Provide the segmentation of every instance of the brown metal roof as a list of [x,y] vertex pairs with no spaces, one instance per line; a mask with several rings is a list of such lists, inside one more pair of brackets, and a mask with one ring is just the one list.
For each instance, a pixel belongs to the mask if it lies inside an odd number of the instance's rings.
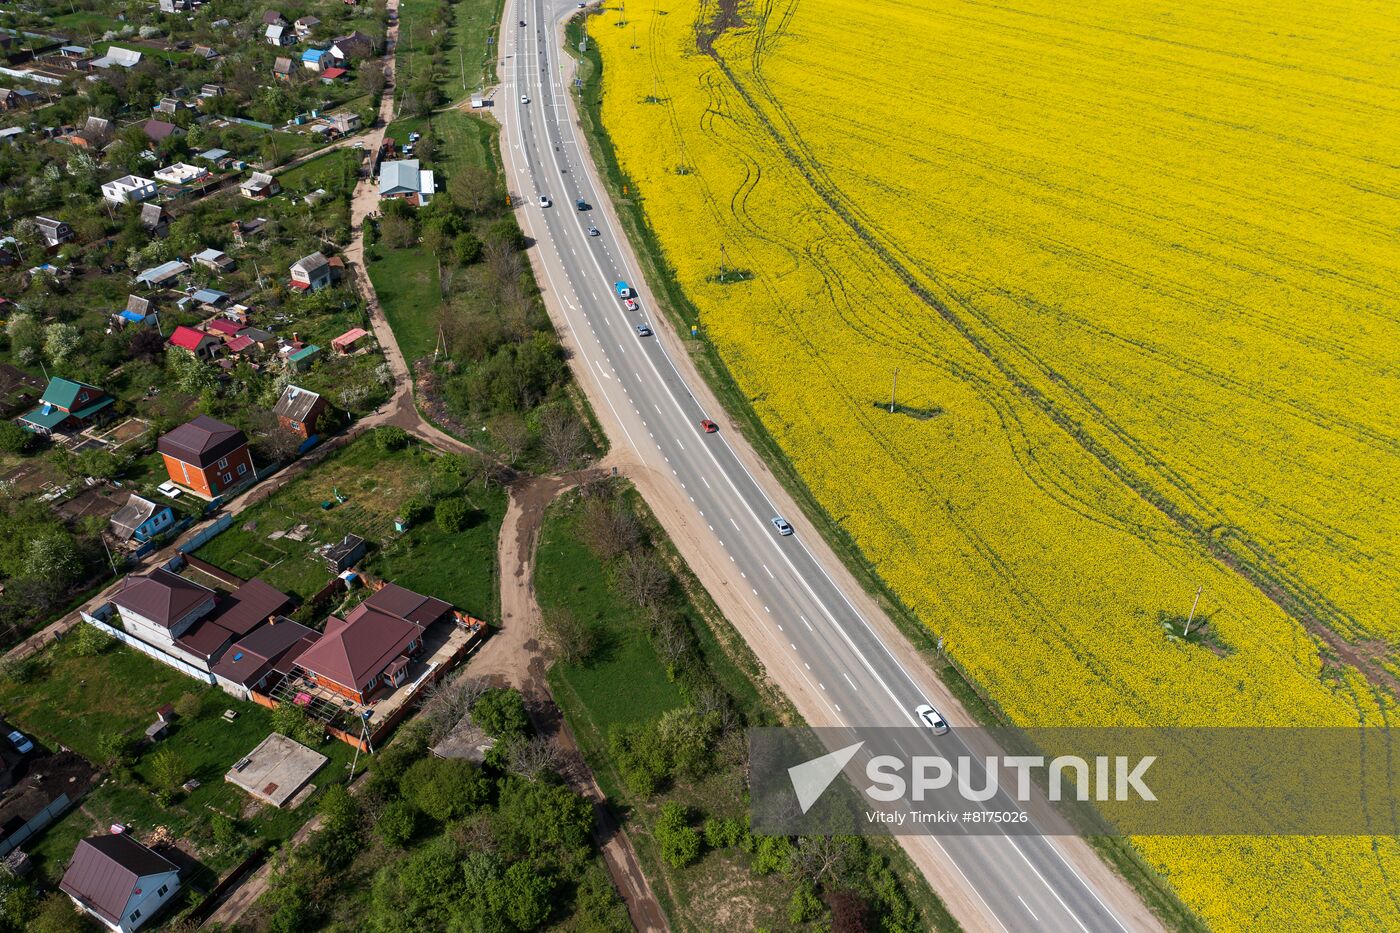
[[207,618],[198,621],[176,639],[176,644],[190,653],[207,661],[218,658],[234,637],[232,632]]
[[245,582],[221,601],[210,619],[239,637],[246,635],[273,616],[279,615],[291,607],[292,598],[257,577]]
[[123,918],[122,914],[141,878],[178,871],[177,866],[124,833],[90,837],[81,841],[60,884],[61,889],[112,923],[119,923]]
[[185,463],[206,467],[231,454],[248,443],[242,430],[205,415],[201,415],[191,421],[176,428],[161,437],[158,442],[159,452]]
[[[451,610],[451,605],[439,599],[424,596],[395,584],[387,584],[364,601],[363,606],[424,626],[429,625]],[[353,614],[348,621],[354,621]]]
[[226,680],[246,686],[253,685],[272,668],[285,669],[320,637],[319,633],[288,618],[279,618],[275,623],[262,626],[235,643],[212,668],[213,673]]
[[333,628],[328,621],[327,632],[298,658],[298,664],[303,668],[355,691],[363,690],[365,684],[376,678],[423,633],[421,628],[412,622],[369,608],[362,603],[344,623]]
[[168,628],[214,594],[212,590],[163,569],[158,569],[143,577],[128,577],[126,585],[111,599],[113,603],[155,623]]

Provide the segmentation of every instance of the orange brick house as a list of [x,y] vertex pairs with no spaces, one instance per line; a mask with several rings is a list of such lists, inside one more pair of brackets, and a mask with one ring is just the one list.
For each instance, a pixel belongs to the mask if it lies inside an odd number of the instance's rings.
[[245,434],[239,429],[204,415],[200,416],[162,436],[157,443],[171,481],[211,499],[252,479],[254,468]]
[[343,618],[328,617],[323,635],[297,659],[297,666],[321,687],[361,704],[365,703],[382,688],[392,690],[408,680],[413,657],[422,646],[424,630],[452,610],[449,603],[430,597],[425,597],[391,583],[381,588]]

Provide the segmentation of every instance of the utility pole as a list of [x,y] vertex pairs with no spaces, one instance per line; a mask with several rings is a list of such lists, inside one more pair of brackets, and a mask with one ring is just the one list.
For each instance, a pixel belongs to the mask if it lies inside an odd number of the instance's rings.
[[1183,638],[1188,636],[1197,606],[1203,587],[1199,585],[1183,632]]
[[891,414],[895,413],[896,405],[896,395],[898,370],[897,366],[894,370],[892,383],[891,400],[889,410]]
[[720,246],[721,254],[721,261],[720,280],[723,281],[727,273],[727,253],[725,245],[721,242]]

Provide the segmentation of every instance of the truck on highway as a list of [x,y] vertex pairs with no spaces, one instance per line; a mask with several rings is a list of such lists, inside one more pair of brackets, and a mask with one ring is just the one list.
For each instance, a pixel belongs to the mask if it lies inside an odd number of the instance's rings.
[[632,292],[627,282],[620,280],[614,284],[615,291],[619,299],[626,299],[632,296]]

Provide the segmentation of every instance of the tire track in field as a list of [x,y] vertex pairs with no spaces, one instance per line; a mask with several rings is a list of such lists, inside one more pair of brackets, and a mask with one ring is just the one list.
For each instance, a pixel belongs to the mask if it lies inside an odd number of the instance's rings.
[[[949,293],[962,314],[932,293],[915,272],[919,264],[896,255],[897,249],[883,243],[877,228],[829,178],[789,123],[787,136],[777,126],[721,54],[712,47],[708,51],[766,133],[815,194],[860,237],[917,298],[934,311],[1026,399],[1101,466],[1301,624],[1375,683],[1400,695],[1400,680],[1384,666],[1383,660],[1348,642],[1341,632],[1360,628],[1352,617],[1314,587],[1279,565],[1267,549],[1242,529],[1232,528],[1229,534],[1212,533],[1216,527],[1184,508],[1134,469],[1072,417],[1065,408],[1025,376],[969,323],[968,317],[986,326],[984,316],[950,289]],[[1044,373],[1057,388],[1071,394],[1094,416],[1097,423],[1185,499],[1208,514],[1211,510],[1181,477],[1150,454],[1139,441],[1054,369]],[[768,99],[781,121],[786,119],[770,93]],[[768,94],[758,75],[759,94]],[[918,269],[936,281],[936,273]]]

